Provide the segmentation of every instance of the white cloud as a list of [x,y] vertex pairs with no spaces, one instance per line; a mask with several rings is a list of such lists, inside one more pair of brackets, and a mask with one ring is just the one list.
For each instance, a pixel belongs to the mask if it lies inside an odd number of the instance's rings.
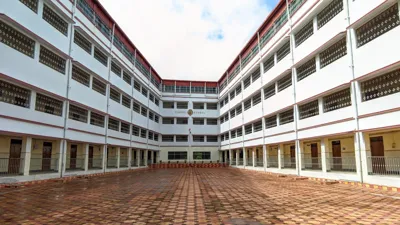
[[173,0],[100,0],[103,5],[114,19],[160,75],[163,79],[204,80],[217,81],[268,14],[272,7],[267,7],[264,0],[189,0],[185,1]]

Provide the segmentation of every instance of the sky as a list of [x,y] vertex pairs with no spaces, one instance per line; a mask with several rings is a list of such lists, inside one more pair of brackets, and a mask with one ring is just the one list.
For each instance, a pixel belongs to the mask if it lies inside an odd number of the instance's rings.
[[247,42],[275,6],[279,0],[117,0],[99,0],[113,18],[163,79],[214,81],[218,80],[237,56]]

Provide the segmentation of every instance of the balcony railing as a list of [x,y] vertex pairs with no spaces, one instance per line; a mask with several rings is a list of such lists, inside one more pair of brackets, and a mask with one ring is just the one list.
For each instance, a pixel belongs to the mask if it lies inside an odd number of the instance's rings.
[[85,168],[85,159],[83,158],[67,158],[66,161],[66,170],[84,170]]
[[128,167],[128,158],[120,158],[120,167],[124,168]]
[[304,157],[302,157],[302,170],[322,170],[322,165],[321,161],[322,161],[320,156],[318,157],[312,157],[309,155],[304,155]]
[[131,166],[134,167],[138,167],[137,159],[133,159],[132,161],[131,159]]
[[24,161],[24,159],[22,158],[0,158],[0,176],[19,175],[23,175]]
[[288,157],[284,156],[283,161],[283,167],[281,168],[291,169],[295,169],[296,167],[296,158],[294,157],[289,157],[291,156]]
[[145,166],[145,162],[144,159],[140,159],[140,166]]
[[398,156],[368,156],[367,160],[368,164],[368,174],[373,175],[400,175],[400,157]]
[[278,168],[279,164],[278,163],[278,156],[269,156],[267,159],[267,168]]
[[243,165],[243,159],[239,159],[238,162],[239,167],[241,165]]
[[109,158],[108,160],[107,158],[107,168],[117,168],[117,159],[113,159]]
[[263,159],[261,158],[262,159],[257,159],[256,162],[256,167],[263,167],[264,165]]
[[247,166],[253,166],[253,159],[252,158],[248,158],[247,161]]
[[89,158],[88,161],[88,169],[102,169],[103,165],[102,167],[103,159],[100,158],[100,159]]
[[327,167],[327,171],[339,171],[352,172],[356,172],[356,165],[355,156],[349,157],[329,157],[328,155],[327,159],[327,163],[328,163]]
[[45,173],[58,172],[59,161],[58,157],[56,158],[31,158],[30,165],[30,172],[33,173]]

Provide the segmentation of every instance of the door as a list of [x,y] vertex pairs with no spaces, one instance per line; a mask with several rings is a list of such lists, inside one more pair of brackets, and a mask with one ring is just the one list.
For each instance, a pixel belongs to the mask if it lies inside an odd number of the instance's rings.
[[51,170],[51,166],[52,148],[52,142],[44,142],[43,145],[42,162],[42,171],[47,171]]
[[70,169],[76,169],[77,157],[77,145],[71,145],[70,152]]
[[315,144],[311,144],[311,150],[312,164],[312,168],[315,169],[319,169],[319,164],[318,151],[318,147],[317,143],[313,143]]
[[342,168],[341,148],[341,142],[339,141],[332,141],[332,157],[333,169],[336,170],[341,170]]
[[290,147],[290,157],[291,167],[294,168],[296,167],[296,157],[295,146],[293,145],[291,146]]
[[20,169],[21,155],[22,144],[22,140],[12,139],[11,140],[10,147],[10,151],[8,163],[8,173],[11,174],[18,174]]
[[155,150],[153,153],[153,163],[157,163],[157,153]]
[[88,164],[88,168],[93,168],[93,146],[89,146],[89,153]]
[[384,150],[383,137],[381,136],[377,137],[371,137],[370,139],[372,166],[373,173],[377,173],[382,174],[386,173],[386,168],[384,154]]

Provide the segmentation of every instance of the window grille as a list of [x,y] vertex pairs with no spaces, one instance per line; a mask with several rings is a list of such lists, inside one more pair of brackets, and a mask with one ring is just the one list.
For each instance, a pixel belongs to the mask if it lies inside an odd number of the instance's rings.
[[329,22],[332,19],[343,10],[343,0],[333,0],[330,4],[323,9],[317,16],[317,25],[318,29],[319,29]]
[[175,91],[175,86],[171,85],[163,85],[163,91],[165,92],[174,93]]
[[262,121],[260,121],[262,120],[258,121],[253,124],[254,132],[257,132],[262,130]]
[[260,69],[258,68],[257,70],[253,72],[251,76],[252,78],[252,82],[253,84],[256,80],[260,78]]
[[168,160],[186,160],[187,158],[187,152],[168,152]]
[[[198,135],[193,135],[193,142],[204,142],[205,140],[204,136]],[[194,159],[196,159],[195,157]]]
[[244,111],[245,111],[251,108],[251,99],[249,99],[245,101],[244,104]]
[[134,81],[134,89],[138,91],[139,93],[141,90],[141,85],[136,81]]
[[141,106],[141,115],[145,117],[147,117],[147,109],[143,106]]
[[164,124],[174,124],[174,118],[168,118],[164,117],[163,119],[162,117],[163,123]]
[[111,118],[109,118],[108,121],[108,129],[116,131],[119,131],[119,121]]
[[230,95],[230,100],[234,99],[235,95],[236,97],[235,90],[231,92]]
[[147,130],[142,128],[140,130],[140,137],[142,138],[146,138],[147,136]]
[[111,61],[111,71],[120,77],[121,77],[121,70],[122,70],[120,66],[117,65],[119,64],[115,63],[117,62]]
[[90,86],[90,74],[86,72],[74,65],[73,64],[72,71],[72,79],[88,87]]
[[290,110],[283,112],[279,114],[279,125],[282,125],[293,122],[294,120],[294,114],[293,116],[294,112],[293,109],[290,109]]
[[342,39],[331,46],[327,49],[320,53],[320,67],[321,69],[339,59],[347,54],[346,37],[343,37]]
[[240,115],[242,112],[242,105],[241,104],[237,107],[236,108],[236,115]]
[[225,118],[224,118],[226,122],[229,120],[229,114],[227,112],[225,115]]
[[60,16],[55,12],[48,6],[45,4],[44,3],[43,12],[43,16],[42,14],[43,19],[55,28],[61,33],[66,36],[68,35],[68,23]]
[[121,122],[121,127],[120,131],[123,133],[129,134],[130,126],[130,124]]
[[145,66],[138,60],[136,60],[135,66],[145,77],[149,77],[150,73],[146,67],[145,69]]
[[209,94],[216,94],[217,92],[217,88],[215,87],[206,87],[206,93]]
[[225,135],[225,140],[229,140],[229,132],[226,132]]
[[149,140],[153,140],[154,137],[154,133],[150,131],[148,133],[148,138]]
[[217,125],[218,121],[217,123],[217,119],[211,118],[207,118],[207,125]]
[[155,114],[154,117],[154,121],[157,123],[159,123],[159,116]]
[[154,141],[158,141],[159,139],[158,140],[159,135],[156,133],[154,133]]
[[29,108],[30,104],[30,98],[31,92],[28,90],[6,82],[0,80],[0,101],[3,102],[26,108]]
[[316,72],[316,59],[314,56],[313,58],[306,62],[300,66],[296,68],[297,76],[297,81],[300,81],[310,75]]
[[105,54],[100,50],[96,47],[94,49],[94,58],[96,59],[102,64],[107,67],[108,62],[108,58],[106,54]]
[[356,30],[357,42],[357,47],[360,47],[366,44],[384,34],[388,32],[396,27],[400,24],[399,14],[398,3],[395,4],[377,16],[367,22]]
[[93,77],[92,84],[92,89],[101,94],[105,96],[106,94],[106,84],[105,84],[99,80]]
[[241,90],[241,85],[240,84],[236,87],[235,92],[236,90],[236,96],[237,96],[241,93],[242,89]]
[[131,75],[124,71],[123,72],[123,79],[127,84],[131,85],[132,81],[132,79]]
[[154,102],[155,98],[153,94],[151,93],[149,93],[149,100],[153,102]]
[[264,69],[264,73],[271,69],[275,64],[275,62],[274,55],[270,56],[263,64]]
[[236,116],[235,111],[235,109],[234,109],[230,111],[230,118],[234,118]]
[[256,95],[252,97],[253,103],[252,105],[254,106],[260,103],[261,101],[261,93],[260,93],[256,94]]
[[104,34],[106,38],[111,39],[111,29],[106,25],[105,24],[99,16],[95,14],[95,18],[94,23],[97,28]]
[[224,100],[224,104],[227,105],[229,101],[228,95]]
[[277,52],[277,62],[281,61],[284,58],[288,55],[289,55],[290,51],[290,41],[287,41]]
[[218,142],[218,136],[207,136],[207,142]]
[[63,104],[63,102],[59,100],[53,98],[37,93],[36,97],[36,101],[35,110],[38,111],[54,115],[61,116],[62,116]]
[[77,31],[75,31],[74,34],[74,43],[78,45],[80,47],[86,52],[89,54],[91,54],[92,46],[91,42],[86,39],[82,34]]
[[236,138],[236,130],[232,130],[231,132],[230,130],[230,135],[232,139],[235,138]]
[[295,39],[295,46],[297,47],[299,46],[310,37],[312,36],[314,32],[313,27],[313,20],[312,20],[309,22],[296,33],[294,37]]
[[78,0],[77,3],[77,8],[81,10],[84,15],[91,19],[92,22],[94,19],[94,12],[93,10],[86,1],[87,0]]
[[[174,142],[174,136],[172,135],[163,135],[162,138],[162,142]],[[170,154],[170,152],[167,153]]]
[[146,88],[142,87],[142,88],[141,92],[143,96],[147,97],[148,92]]
[[279,80],[278,81],[278,92],[279,92],[291,86],[292,84],[292,73],[288,73],[290,74],[284,76],[284,77]]
[[238,128],[236,131],[236,135],[237,137],[241,137],[243,134],[243,132],[242,127]]
[[276,91],[275,83],[274,83],[269,86],[265,88],[264,89],[264,99],[267,99],[275,95]]
[[35,46],[35,41],[1,21],[0,22],[0,42],[1,42],[10,47],[32,58],[34,58]]
[[155,102],[154,100],[155,105],[159,106],[159,99],[155,98]]
[[187,109],[188,107],[188,102],[177,102],[177,109]]
[[115,102],[120,103],[121,94],[116,90],[112,88],[110,88],[110,99],[114,100]]
[[104,127],[104,120],[106,118],[102,115],[92,112],[91,111],[90,120],[90,124],[93,125],[101,127]]
[[134,102],[133,105],[133,111],[139,114],[140,114],[140,104],[139,104],[136,102]]
[[37,14],[38,12],[38,0],[20,0],[20,2],[21,2],[34,12]]
[[251,76],[247,77],[244,81],[244,89],[245,89],[250,86],[251,82]]
[[224,104],[224,101],[222,99],[221,102],[218,104],[220,104],[220,108],[223,108]]
[[176,142],[188,142],[188,136],[186,135],[177,135],[176,138]]
[[163,108],[170,109],[174,109],[174,102],[163,102]]
[[224,115],[220,117],[220,124],[223,124],[225,122]]
[[293,15],[293,13],[307,0],[294,0],[290,2],[289,7],[289,14],[292,15]]
[[128,97],[124,95],[122,95],[122,105],[128,108],[129,110],[131,107],[131,99]]
[[69,105],[69,119],[70,119],[82,122],[87,123],[88,119],[88,111],[79,107],[73,105]]
[[137,136],[138,138],[139,134],[139,129],[140,131],[139,127],[132,125],[132,134],[133,136]]
[[149,119],[154,121],[154,113],[153,112],[149,110],[148,117]]
[[177,118],[177,123],[175,124],[179,124],[184,125],[188,124],[188,118]]
[[191,89],[191,93],[204,93],[205,92],[205,88],[203,87],[193,87],[192,85]]
[[39,62],[63,74],[65,74],[66,62],[67,61],[63,58],[52,52],[43,46],[41,46],[40,49]]
[[245,135],[251,134],[252,132],[252,124],[249,124],[245,126]]
[[362,101],[367,101],[382,97],[400,92],[400,69],[396,70],[379,76],[363,82],[361,84],[361,89]]
[[349,106],[351,106],[351,95],[350,88],[349,88],[342,90],[327,96],[323,98],[324,106],[324,112],[328,112],[332,111]]
[[270,129],[268,128],[276,127],[277,125],[277,115],[273,115],[275,116],[271,116],[267,118],[265,118],[265,129]]
[[222,142],[225,141],[225,135],[223,134],[221,135],[220,136]]
[[319,108],[318,99],[300,106],[299,107],[299,120],[311,117],[318,115],[319,115]]
[[[242,58],[241,63],[242,68],[244,68],[256,55],[259,51],[259,47],[257,43],[246,56]],[[240,67],[238,65],[238,71],[240,71]],[[239,73],[237,73],[233,76],[235,76]]]
[[196,109],[204,109],[204,103],[193,103],[193,108]]

